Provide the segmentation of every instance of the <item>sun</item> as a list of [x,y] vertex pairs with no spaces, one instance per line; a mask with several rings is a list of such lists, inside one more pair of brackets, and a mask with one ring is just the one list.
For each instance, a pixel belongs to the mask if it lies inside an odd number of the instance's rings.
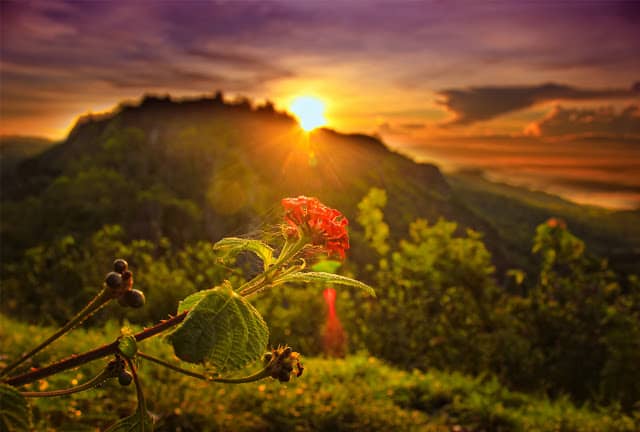
[[291,103],[289,109],[297,118],[302,129],[308,132],[314,129],[325,125],[327,122],[324,116],[325,106],[321,100],[315,97],[309,96],[298,96]]

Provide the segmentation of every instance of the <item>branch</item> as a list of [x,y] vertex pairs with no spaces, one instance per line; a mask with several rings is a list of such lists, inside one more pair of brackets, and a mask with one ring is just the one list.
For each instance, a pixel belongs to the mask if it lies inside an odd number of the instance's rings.
[[114,298],[113,292],[105,286],[85,307],[72,318],[61,328],[37,346],[9,365],[0,372],[0,376],[4,376],[56,340],[67,333],[75,327],[83,322],[90,316],[105,305]]
[[[40,369],[36,369],[26,373],[6,379],[5,383],[16,387],[21,386],[81,365],[97,359],[118,353],[119,340],[114,342],[81,354],[74,354],[67,358]],[[154,336],[180,323],[187,317],[188,310],[178,315],[163,321],[134,335],[137,342],[139,342]]]

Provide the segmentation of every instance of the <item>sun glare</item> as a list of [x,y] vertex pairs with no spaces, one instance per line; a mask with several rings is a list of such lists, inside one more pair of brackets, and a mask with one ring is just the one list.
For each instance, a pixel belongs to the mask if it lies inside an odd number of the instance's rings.
[[300,96],[293,100],[289,109],[297,118],[301,127],[306,131],[310,131],[314,129],[325,125],[327,122],[324,116],[325,107],[323,102],[317,98],[309,96]]

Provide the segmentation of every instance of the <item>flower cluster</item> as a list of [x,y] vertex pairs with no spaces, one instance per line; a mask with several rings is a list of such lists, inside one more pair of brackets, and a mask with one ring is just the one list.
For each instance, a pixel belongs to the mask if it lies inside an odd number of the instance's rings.
[[280,346],[265,354],[263,360],[266,364],[266,368],[272,378],[277,379],[281,382],[289,382],[292,375],[299,377],[303,374],[304,368],[300,360],[300,354],[293,351],[289,346]]
[[348,220],[337,210],[327,207],[316,198],[300,196],[296,198],[283,198],[282,203],[285,210],[285,237],[290,238],[298,238],[302,235],[308,236],[312,244],[323,247],[329,255],[337,255],[344,260],[345,250],[349,249],[349,240],[347,230]]

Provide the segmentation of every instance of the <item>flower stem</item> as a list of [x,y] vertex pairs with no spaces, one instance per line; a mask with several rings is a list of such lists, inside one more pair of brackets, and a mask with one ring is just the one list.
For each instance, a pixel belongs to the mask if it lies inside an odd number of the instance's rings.
[[309,243],[304,235],[294,243],[287,240],[276,262],[265,272],[258,275],[240,287],[238,291],[241,296],[246,297],[251,295],[261,290],[268,285],[270,285],[274,276],[277,276],[277,272],[285,265],[301,250]]
[[185,369],[167,362],[163,360],[139,351],[136,353],[140,357],[162,366],[191,377],[197,378],[202,380],[209,381],[213,379],[205,375]]
[[57,331],[37,346],[9,365],[0,372],[0,377],[3,377],[30,358],[56,340],[83,322],[90,316],[114,298],[110,289],[104,287],[86,306]]
[[211,382],[217,382],[221,383],[234,384],[253,382],[270,376],[270,371],[269,366],[247,377],[235,378],[218,378],[210,377],[206,375],[191,371],[169,363],[163,360],[139,351],[138,351],[137,355],[152,362],[188,376]]
[[141,421],[142,429],[144,432],[145,420],[147,415],[146,404],[144,396],[139,379],[135,365],[130,358],[125,357],[124,359],[131,371],[136,389],[137,398],[138,402],[138,411],[141,417]]
[[108,379],[115,377],[113,368],[107,367],[100,372],[100,373],[90,380],[82,384],[70,388],[50,391],[36,392],[21,392],[22,397],[52,397],[68,395],[90,389],[99,385]]
[[[28,372],[21,375],[12,377],[4,380],[5,383],[17,387],[61,372],[81,365],[100,358],[115,354],[119,352],[119,340],[112,343],[81,354],[72,356],[54,363],[46,367]],[[156,335],[180,323],[187,317],[188,310],[178,315],[163,321],[134,335],[137,343]]]

